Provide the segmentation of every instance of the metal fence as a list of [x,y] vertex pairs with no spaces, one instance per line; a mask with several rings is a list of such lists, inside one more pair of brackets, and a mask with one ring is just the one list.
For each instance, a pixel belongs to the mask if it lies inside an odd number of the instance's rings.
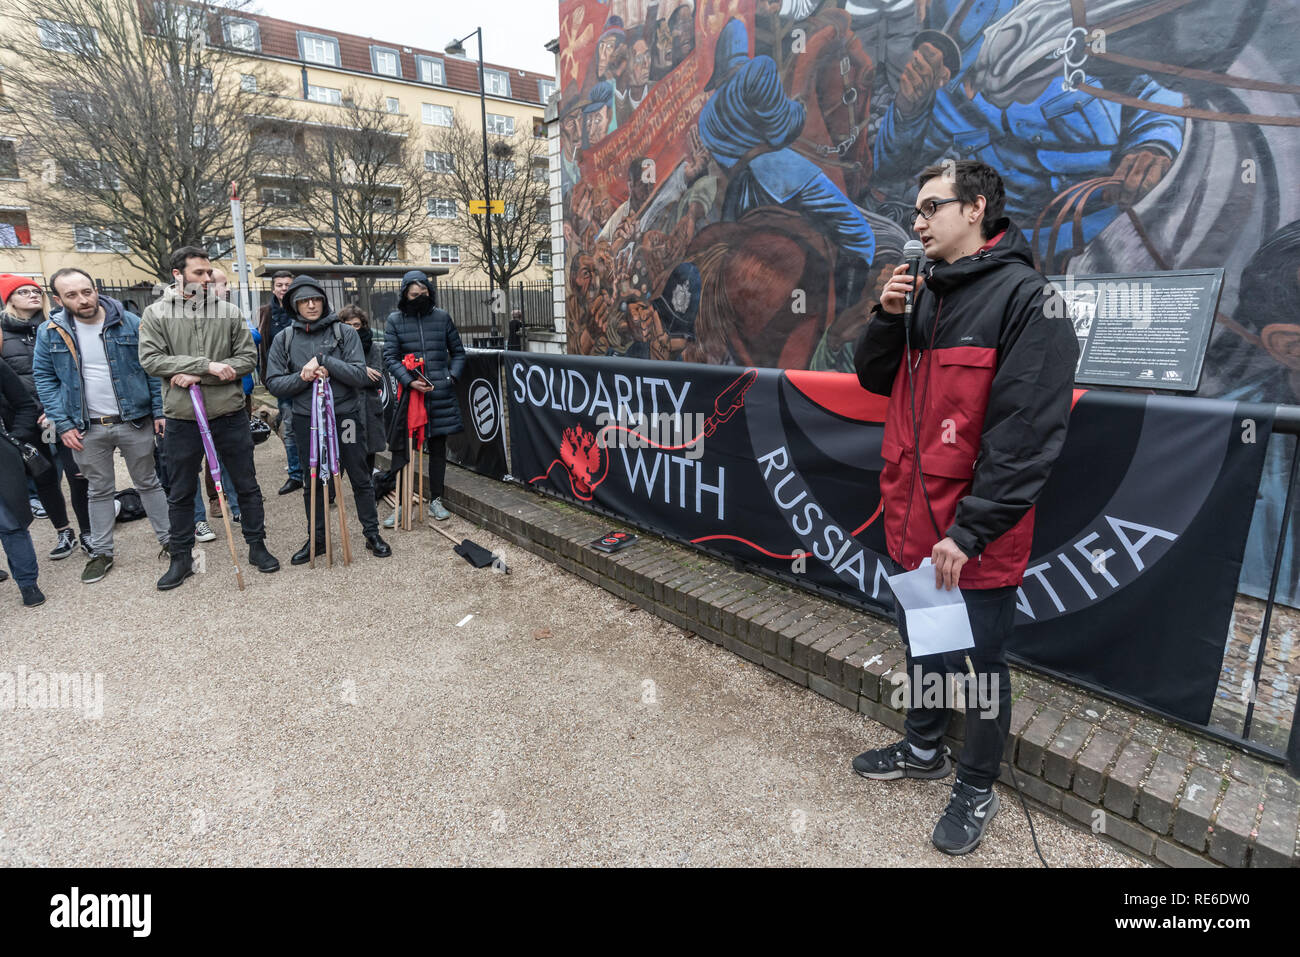
[[[552,286],[547,282],[517,283],[506,289],[493,290],[487,284],[436,282],[435,304],[450,313],[466,346],[488,337],[506,338],[512,310],[521,309],[526,329],[530,331],[555,331]],[[377,333],[382,335],[388,314],[396,309],[400,285],[398,280],[369,280],[350,278],[321,281],[335,312],[349,304],[358,305],[366,310]],[[146,285],[124,286],[99,283],[99,292],[135,306],[137,313],[154,300],[152,287]],[[270,300],[273,290],[269,282],[255,282],[250,286],[254,309]],[[237,285],[231,284],[231,299],[237,299]]]

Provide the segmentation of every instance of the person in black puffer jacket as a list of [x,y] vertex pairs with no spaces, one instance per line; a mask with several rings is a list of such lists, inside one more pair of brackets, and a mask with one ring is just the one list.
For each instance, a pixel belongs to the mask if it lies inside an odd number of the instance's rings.
[[[455,382],[464,374],[466,354],[451,315],[433,305],[432,282],[421,270],[412,270],[403,276],[397,307],[386,320],[383,357],[388,372],[404,387],[423,393],[428,414],[426,445],[429,451],[430,516],[440,521],[451,516],[442,503],[446,458],[446,436],[463,431]],[[402,360],[408,353],[424,361],[423,374],[431,386],[406,368]],[[386,528],[399,517],[395,512],[385,523]]]
[[[324,288],[310,276],[298,276],[285,294],[285,307],[293,318],[292,325],[275,335],[268,358],[265,385],[278,398],[291,401],[295,438],[305,460],[310,460],[311,438],[310,422],[316,381],[323,378],[333,393],[341,469],[346,472],[353,490],[357,516],[369,551],[380,558],[391,556],[391,549],[379,535],[379,524],[370,467],[366,463],[365,401],[360,392],[370,385],[359,335],[332,312]],[[316,514],[312,516],[310,478],[303,491],[308,521],[316,524],[317,554],[324,554],[326,491],[318,490]],[[311,560],[311,537],[290,561],[297,566]]]
[[[37,585],[38,565],[28,528],[33,518],[27,501],[26,474],[21,451],[4,436],[0,436],[0,542],[25,605],[30,607],[42,604],[46,600]],[[4,363],[0,361],[0,428],[8,435],[17,437],[34,431],[37,416],[35,402],[17,375]]]
[[[47,319],[42,292],[36,282],[25,277],[2,275],[0,281],[0,359],[16,373],[35,403],[37,411],[36,431],[21,438],[37,447],[51,465],[55,466],[55,452],[40,434],[46,425],[43,408],[37,396],[33,374],[33,359],[37,330]],[[88,550],[89,530],[88,484],[82,476],[69,448],[59,443],[57,447],[60,462],[67,477],[73,506],[80,528],[80,543],[70,527],[66,503],[59,484],[59,470],[53,466],[40,481],[34,483],[37,495],[57,535],[56,545],[49,554],[52,559],[59,560],[68,557],[79,543]]]

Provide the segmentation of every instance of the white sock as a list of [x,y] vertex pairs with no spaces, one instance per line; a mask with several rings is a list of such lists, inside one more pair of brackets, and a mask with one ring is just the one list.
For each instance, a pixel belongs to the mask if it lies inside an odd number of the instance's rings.
[[916,745],[909,742],[909,747],[913,754],[919,759],[926,762],[932,761],[937,753],[937,748],[927,749],[919,749]]

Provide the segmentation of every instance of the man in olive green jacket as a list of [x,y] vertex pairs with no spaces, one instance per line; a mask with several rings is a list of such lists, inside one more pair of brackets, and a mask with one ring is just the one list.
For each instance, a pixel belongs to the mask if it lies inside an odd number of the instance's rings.
[[263,572],[277,572],[280,563],[266,550],[263,502],[254,467],[252,442],[241,379],[257,366],[257,348],[238,308],[214,296],[209,289],[213,270],[205,250],[188,245],[171,254],[174,282],[142,315],[139,336],[139,359],[144,371],[163,380],[164,456],[170,480],[169,505],[171,566],[157,584],[160,591],[177,587],[193,573],[191,552],[194,544],[194,501],[204,449],[190,393],[192,384],[201,387],[213,444],[239,499],[243,536],[249,547],[249,562]]

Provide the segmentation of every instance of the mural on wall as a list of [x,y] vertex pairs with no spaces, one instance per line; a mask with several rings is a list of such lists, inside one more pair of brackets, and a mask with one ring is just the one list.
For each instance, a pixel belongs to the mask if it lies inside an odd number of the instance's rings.
[[[1000,170],[1007,185],[1007,213],[1029,236],[1045,274],[1225,267],[1225,287],[1199,395],[1300,404],[1300,86],[1294,82],[1300,5],[1291,0],[564,0],[560,3],[563,177],[569,351],[582,354],[845,372],[884,278],[900,260],[920,167],[949,158],[978,158]],[[1264,584],[1285,492],[1284,443],[1275,442],[1247,555],[1247,581]],[[1297,543],[1292,540],[1282,591],[1296,601]]]

